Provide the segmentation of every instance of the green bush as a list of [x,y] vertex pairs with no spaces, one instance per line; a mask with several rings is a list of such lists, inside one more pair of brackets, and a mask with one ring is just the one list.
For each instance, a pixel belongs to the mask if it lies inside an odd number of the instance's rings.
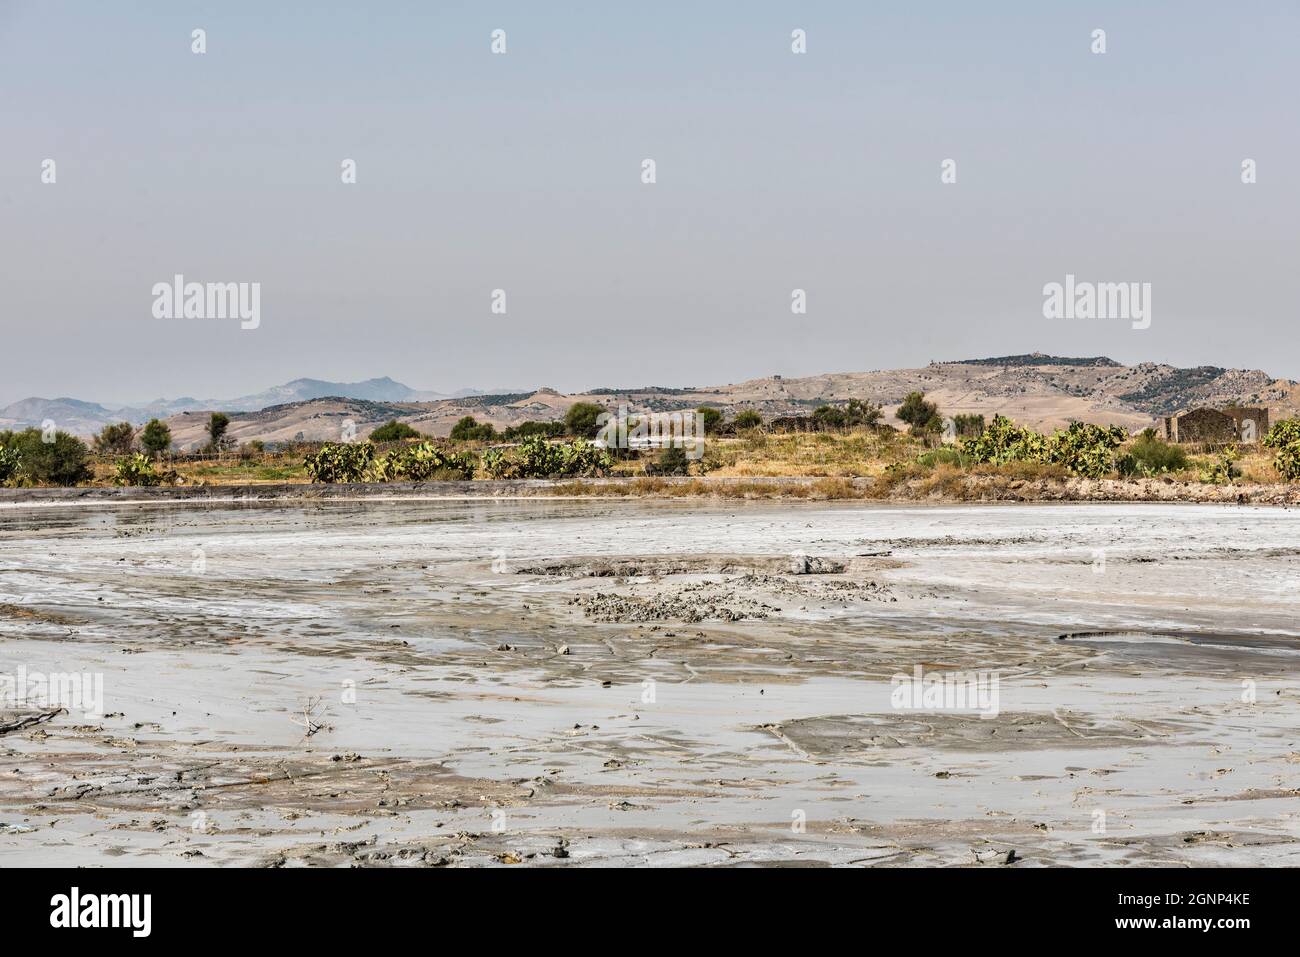
[[960,438],[977,437],[984,432],[986,426],[984,414],[958,414],[953,417],[953,423],[956,436]]
[[155,417],[147,423],[141,433],[140,438],[141,445],[147,453],[156,456],[169,449],[172,442],[172,436],[170,428],[163,422]]
[[114,454],[127,455],[132,451],[134,442],[134,427],[128,422],[124,421],[119,423],[106,425],[94,439],[95,451],[101,454]]
[[1300,479],[1300,419],[1284,419],[1274,424],[1261,442],[1264,446],[1275,450],[1274,466],[1287,482]]
[[429,441],[393,450],[375,462],[372,469],[372,475],[378,482],[397,481],[472,480],[475,469],[474,457],[468,452],[447,454]]
[[452,440],[465,441],[490,441],[496,438],[496,432],[491,423],[480,423],[472,416],[463,416],[453,427],[449,436]]
[[152,459],[145,454],[136,453],[119,461],[116,467],[115,483],[124,486],[133,486],[152,487],[175,481],[175,472],[161,473],[156,471]]
[[342,443],[326,443],[316,453],[307,455],[304,459],[304,466],[312,482],[332,483],[339,482],[363,482],[374,457],[374,446],[369,443],[350,444]]
[[706,435],[715,434],[721,425],[723,418],[722,412],[715,408],[705,406],[701,406],[695,410],[695,414],[701,419],[703,426],[703,430]]
[[6,485],[17,482],[21,474],[21,464],[17,453],[6,447],[0,445],[0,485]]
[[763,421],[760,413],[752,409],[743,409],[736,413],[734,420],[734,425],[737,430],[743,430],[761,427]]
[[1146,477],[1181,471],[1187,468],[1188,462],[1185,450],[1180,446],[1164,442],[1156,437],[1153,430],[1148,429],[1131,445],[1126,453],[1118,460],[1117,467],[1122,476]]
[[394,419],[378,427],[371,432],[369,437],[370,441],[377,443],[400,441],[410,438],[419,438],[422,434],[409,425]]
[[1125,439],[1124,430],[1118,427],[1105,427],[1076,422],[1049,437],[1017,426],[1004,416],[997,415],[980,436],[966,439],[961,443],[961,454],[972,462],[1002,465],[1012,462],[1031,462],[1061,465],[1076,475],[1098,478],[1115,469],[1115,451]]
[[1242,474],[1235,464],[1239,454],[1236,448],[1229,446],[1217,455],[1210,458],[1201,468],[1199,477],[1201,482],[1209,484],[1227,484]]
[[961,453],[973,463],[1000,465],[1015,461],[1045,461],[1046,441],[1043,436],[1030,430],[1018,427],[1010,419],[998,414],[979,436],[966,439],[961,443]]
[[948,447],[943,447],[926,452],[918,456],[917,462],[928,469],[940,464],[959,466],[963,465],[963,456],[958,450]]
[[811,414],[812,419],[824,428],[849,428],[863,426],[875,426],[883,415],[881,407],[853,398],[843,406],[837,406],[826,404],[817,407]]
[[938,431],[942,424],[936,404],[925,400],[923,391],[913,391],[906,395],[896,414],[897,418],[911,427],[911,432],[918,435],[927,431]]
[[823,428],[843,428],[847,426],[847,416],[844,410],[838,407],[827,404],[823,404],[815,408],[811,414],[811,419]]
[[589,439],[594,437],[598,426],[598,417],[606,411],[602,406],[593,403],[583,402],[577,402],[567,410],[564,421],[566,429],[568,434]]
[[1049,463],[1062,465],[1075,474],[1091,478],[1099,478],[1115,470],[1115,451],[1127,437],[1122,427],[1104,427],[1075,421],[1065,430],[1057,432],[1047,440]]
[[209,438],[209,450],[215,452],[220,451],[227,446],[226,434],[231,419],[223,412],[212,412],[206,428]]
[[94,477],[88,460],[89,450],[83,441],[68,433],[56,430],[49,442],[44,441],[41,429],[30,428],[18,433],[7,433],[0,441],[16,457],[23,481],[35,484],[46,485],[71,486]]
[[507,427],[502,434],[502,438],[507,441],[515,441],[537,435],[549,438],[557,438],[563,436],[566,432],[566,427],[563,421],[540,421],[530,420],[521,423],[517,426]]
[[606,450],[580,439],[570,443],[549,443],[540,436],[532,436],[514,448],[489,450],[484,453],[482,463],[485,472],[493,478],[508,479],[567,477],[586,477],[604,474],[612,465],[612,459]]
[[645,471],[647,475],[664,475],[683,476],[689,474],[689,460],[684,447],[678,446],[668,446],[662,449],[657,459],[646,464]]

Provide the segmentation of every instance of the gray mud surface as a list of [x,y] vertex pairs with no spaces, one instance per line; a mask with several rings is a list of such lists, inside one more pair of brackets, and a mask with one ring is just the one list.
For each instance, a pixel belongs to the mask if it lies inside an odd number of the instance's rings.
[[[1153,504],[923,507],[844,504],[520,500],[43,504],[0,511],[0,672],[102,674],[102,714],[40,701],[0,703],[0,865],[228,866],[959,865],[1300,865],[1300,513],[1277,509]],[[897,707],[892,677],[977,670],[998,676],[998,712]]]

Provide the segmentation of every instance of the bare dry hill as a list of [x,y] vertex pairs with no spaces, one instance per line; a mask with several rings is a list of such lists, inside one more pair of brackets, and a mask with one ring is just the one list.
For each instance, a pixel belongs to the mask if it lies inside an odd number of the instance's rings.
[[[630,411],[668,411],[710,405],[731,413],[742,408],[755,408],[766,417],[806,413],[820,404],[858,398],[883,405],[890,418],[908,391],[921,390],[946,413],[1004,414],[1036,429],[1060,428],[1072,420],[1119,425],[1131,430],[1154,424],[1158,417],[1191,405],[1259,404],[1271,407],[1275,418],[1295,414],[1300,407],[1300,387],[1291,380],[1276,379],[1260,371],[1200,367],[1187,369],[1149,362],[1128,367],[1104,357],[1072,358],[1031,354],[932,364],[921,368],[828,374],[792,379],[774,376],[712,387],[667,388],[663,387],[605,388],[567,395],[546,387],[530,393],[480,395],[423,402],[380,402],[331,397],[281,404],[258,411],[232,414],[229,434],[237,441],[339,440],[350,421],[358,438],[389,419],[401,420],[430,435],[445,436],[459,418],[468,415],[501,429],[529,420],[557,420],[576,402],[593,402],[614,410],[625,404]],[[181,447],[201,445],[207,412],[186,412],[168,420]]]

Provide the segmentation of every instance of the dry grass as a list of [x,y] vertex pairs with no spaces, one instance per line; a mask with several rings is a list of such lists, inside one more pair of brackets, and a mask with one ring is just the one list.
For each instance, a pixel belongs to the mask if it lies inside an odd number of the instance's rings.
[[[268,484],[309,483],[301,453],[269,454],[243,457],[233,454],[221,459],[163,460],[156,466],[161,473],[174,468],[185,485]],[[94,478],[90,484],[101,486],[114,486],[117,458],[96,456],[92,461]]]
[[[577,480],[557,483],[542,493],[566,496],[841,500],[864,499],[970,500],[1016,496],[1026,481],[1058,486],[1072,477],[1060,466],[1026,462],[961,467],[946,462],[932,463],[934,456],[918,461],[927,451],[925,444],[902,433],[859,429],[843,432],[768,434],[757,430],[734,437],[710,439],[703,461],[691,464],[693,475],[685,480],[644,476],[646,456],[616,461],[611,482]],[[162,468],[176,468],[184,485],[283,484],[308,483],[300,451],[162,463]],[[1250,450],[1235,463],[1242,475],[1236,482],[1273,485],[1282,481],[1267,450]],[[1210,454],[1192,454],[1185,470],[1163,477],[1170,482],[1199,483],[1202,470],[1217,457]],[[95,485],[113,485],[115,460],[95,457]]]
[[869,483],[856,484],[850,479],[824,478],[810,482],[800,481],[785,482],[735,479],[709,480],[644,477],[628,481],[606,482],[582,480],[560,483],[550,487],[547,493],[560,496],[603,497],[653,497],[670,498],[713,497],[737,499],[784,499],[829,500],[864,498]]
[[802,477],[857,478],[878,475],[890,465],[913,459],[921,448],[917,442],[899,434],[863,429],[844,432],[798,433],[769,435],[758,430],[735,438],[714,439],[709,445],[704,459],[709,475],[720,477]]

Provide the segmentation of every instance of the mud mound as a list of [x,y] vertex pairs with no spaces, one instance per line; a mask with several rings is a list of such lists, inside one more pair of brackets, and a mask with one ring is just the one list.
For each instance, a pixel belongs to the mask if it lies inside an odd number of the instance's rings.
[[707,621],[732,621],[764,619],[779,608],[740,597],[736,592],[720,589],[687,588],[676,594],[664,596],[644,597],[601,593],[575,597],[569,602],[582,608],[587,617],[596,621],[625,623],[668,621],[691,623]]
[[584,557],[564,558],[518,568],[515,573],[522,574],[577,578],[588,577],[611,577],[615,578],[718,574],[727,575],[750,574],[785,574],[802,575],[841,574],[848,570],[849,561],[804,555],[784,556],[743,556],[727,555],[671,556],[612,557]]
[[974,713],[964,714],[900,711],[883,714],[847,715],[802,719],[761,727],[801,752],[820,758],[868,757],[879,749],[918,748],[970,752],[1070,748],[1117,748],[1156,743],[1182,726],[1173,722],[1135,722],[1072,712],[999,714],[989,719]]

